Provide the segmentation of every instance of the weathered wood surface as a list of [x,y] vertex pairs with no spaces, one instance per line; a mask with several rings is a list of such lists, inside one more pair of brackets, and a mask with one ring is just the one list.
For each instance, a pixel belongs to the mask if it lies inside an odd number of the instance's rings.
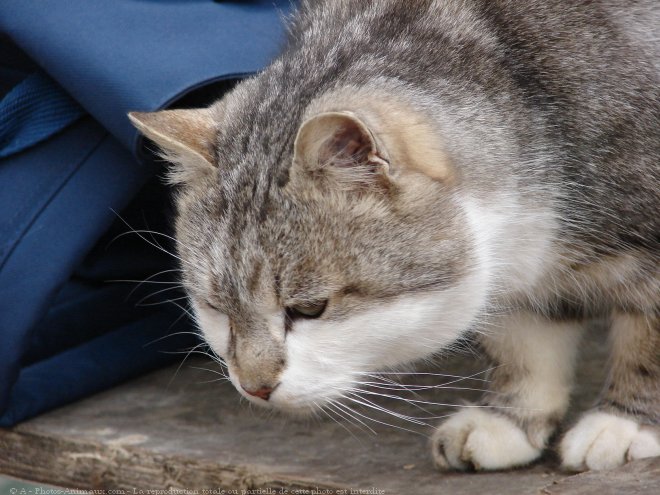
[[[542,462],[524,470],[482,474],[438,473],[431,464],[427,442],[431,429],[405,423],[367,409],[359,412],[418,432],[414,433],[364,420],[377,434],[325,418],[298,420],[269,415],[240,400],[230,384],[210,381],[218,376],[197,368],[213,366],[205,361],[187,361],[175,377],[175,368],[163,370],[22,424],[10,430],[0,430],[0,473],[72,488],[166,490],[170,489],[205,490],[273,488],[300,489],[376,489],[382,494],[453,494],[495,493],[522,494],[660,493],[659,461],[639,462],[611,472],[574,475],[560,471],[551,452]],[[575,396],[575,410],[584,409],[593,401],[604,372],[602,346],[588,340],[580,373],[582,383]],[[436,371],[466,375],[482,370],[485,366],[470,354],[440,361]],[[425,400],[446,403],[460,403],[474,391],[436,390],[422,395]],[[394,411],[420,415],[427,414],[399,400],[378,401]],[[452,411],[445,407],[428,407],[434,416]],[[481,383],[465,381],[453,385],[476,387]]]
[[656,495],[660,493],[660,459],[656,458],[634,462],[615,470],[600,472],[588,472],[566,478],[547,487],[542,491],[542,495],[613,495],[641,494]]

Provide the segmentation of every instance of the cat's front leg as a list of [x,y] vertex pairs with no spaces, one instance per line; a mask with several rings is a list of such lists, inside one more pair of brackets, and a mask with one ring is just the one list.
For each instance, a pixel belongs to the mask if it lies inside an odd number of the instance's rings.
[[565,468],[579,471],[587,469],[606,469],[618,466],[630,460],[660,455],[660,319],[653,315],[619,313],[614,315],[611,328],[611,368],[609,382],[597,407],[583,415],[576,425],[565,435],[560,445],[560,454]]
[[518,313],[502,318],[480,336],[481,344],[493,364],[489,390],[478,405],[464,408],[440,425],[432,437],[432,452],[436,465],[442,469],[462,469],[474,468],[480,470],[504,469],[528,464],[540,456],[548,440],[567,410],[582,325],[575,322],[554,322],[532,313]]

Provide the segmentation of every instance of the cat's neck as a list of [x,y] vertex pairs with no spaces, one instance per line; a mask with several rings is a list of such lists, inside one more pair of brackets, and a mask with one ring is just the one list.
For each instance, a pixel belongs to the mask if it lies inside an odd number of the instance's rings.
[[482,276],[488,287],[489,299],[495,306],[508,304],[518,299],[521,295],[533,293],[536,286],[542,283],[557,260],[560,247],[557,235],[559,223],[551,205],[535,203],[516,193],[501,192],[496,198],[490,197],[485,200],[474,195],[466,195],[461,200],[466,217],[468,227],[472,234],[478,269],[483,272]]

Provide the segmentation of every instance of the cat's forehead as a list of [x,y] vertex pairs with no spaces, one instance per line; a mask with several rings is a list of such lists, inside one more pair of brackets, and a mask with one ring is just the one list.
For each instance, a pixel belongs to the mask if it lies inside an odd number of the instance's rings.
[[275,291],[278,282],[288,287],[314,284],[309,280],[324,267],[321,260],[328,261],[328,253],[322,254],[324,243],[330,241],[320,233],[327,230],[322,223],[328,222],[328,215],[315,215],[318,209],[302,204],[263,174],[235,170],[226,172],[210,185],[188,193],[188,198],[179,199],[188,206],[180,210],[181,216],[178,222],[179,237],[187,259],[192,259],[195,267],[204,267],[190,272],[190,279],[205,291],[239,301],[249,301],[260,292]]
[[269,84],[277,75],[263,73],[258,77],[245,81],[218,103],[218,115],[216,139],[216,151],[220,167],[234,168],[240,164],[265,166],[278,164],[284,161],[293,149],[293,144],[304,105],[300,98],[295,102],[294,89],[288,93],[273,92],[273,84]]
[[[226,299],[235,306],[275,297],[281,300],[303,296],[323,298],[324,292],[351,287],[376,295],[387,296],[402,290],[411,290],[429,283],[429,269],[435,272],[434,280],[443,279],[450,284],[461,268],[453,255],[452,262],[432,248],[438,241],[421,233],[414,241],[404,232],[408,221],[372,208],[359,202],[326,197],[298,194],[290,187],[282,187],[265,177],[253,177],[234,183],[231,188],[214,189],[208,208],[213,208],[212,202],[224,202],[222,219],[201,218],[197,226],[207,232],[208,245],[200,250],[208,265],[206,289]],[[445,243],[442,250],[445,255],[454,249],[453,243]]]

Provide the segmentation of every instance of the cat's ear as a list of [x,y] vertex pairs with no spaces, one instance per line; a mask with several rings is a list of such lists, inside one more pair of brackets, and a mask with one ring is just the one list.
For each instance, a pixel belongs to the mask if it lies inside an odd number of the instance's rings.
[[305,121],[299,129],[294,146],[294,162],[299,163],[309,170],[323,172],[346,184],[357,185],[371,185],[385,181],[389,170],[387,156],[366,124],[355,113],[347,112],[328,112],[317,115]]
[[380,111],[372,112],[370,124],[356,114],[348,111],[320,113],[304,122],[298,132],[295,142],[294,163],[300,164],[308,170],[333,179],[335,183],[352,187],[388,186],[410,174],[422,175],[432,180],[446,184],[452,183],[454,175],[447,156],[442,149],[433,127],[416,114],[390,102],[380,105]]
[[199,173],[213,169],[215,162],[213,149],[216,133],[216,126],[211,109],[207,108],[185,109],[165,110],[154,112],[130,112],[128,116],[132,123],[146,136],[161,148],[163,157],[174,164],[175,168],[170,173],[171,182],[186,182]]

